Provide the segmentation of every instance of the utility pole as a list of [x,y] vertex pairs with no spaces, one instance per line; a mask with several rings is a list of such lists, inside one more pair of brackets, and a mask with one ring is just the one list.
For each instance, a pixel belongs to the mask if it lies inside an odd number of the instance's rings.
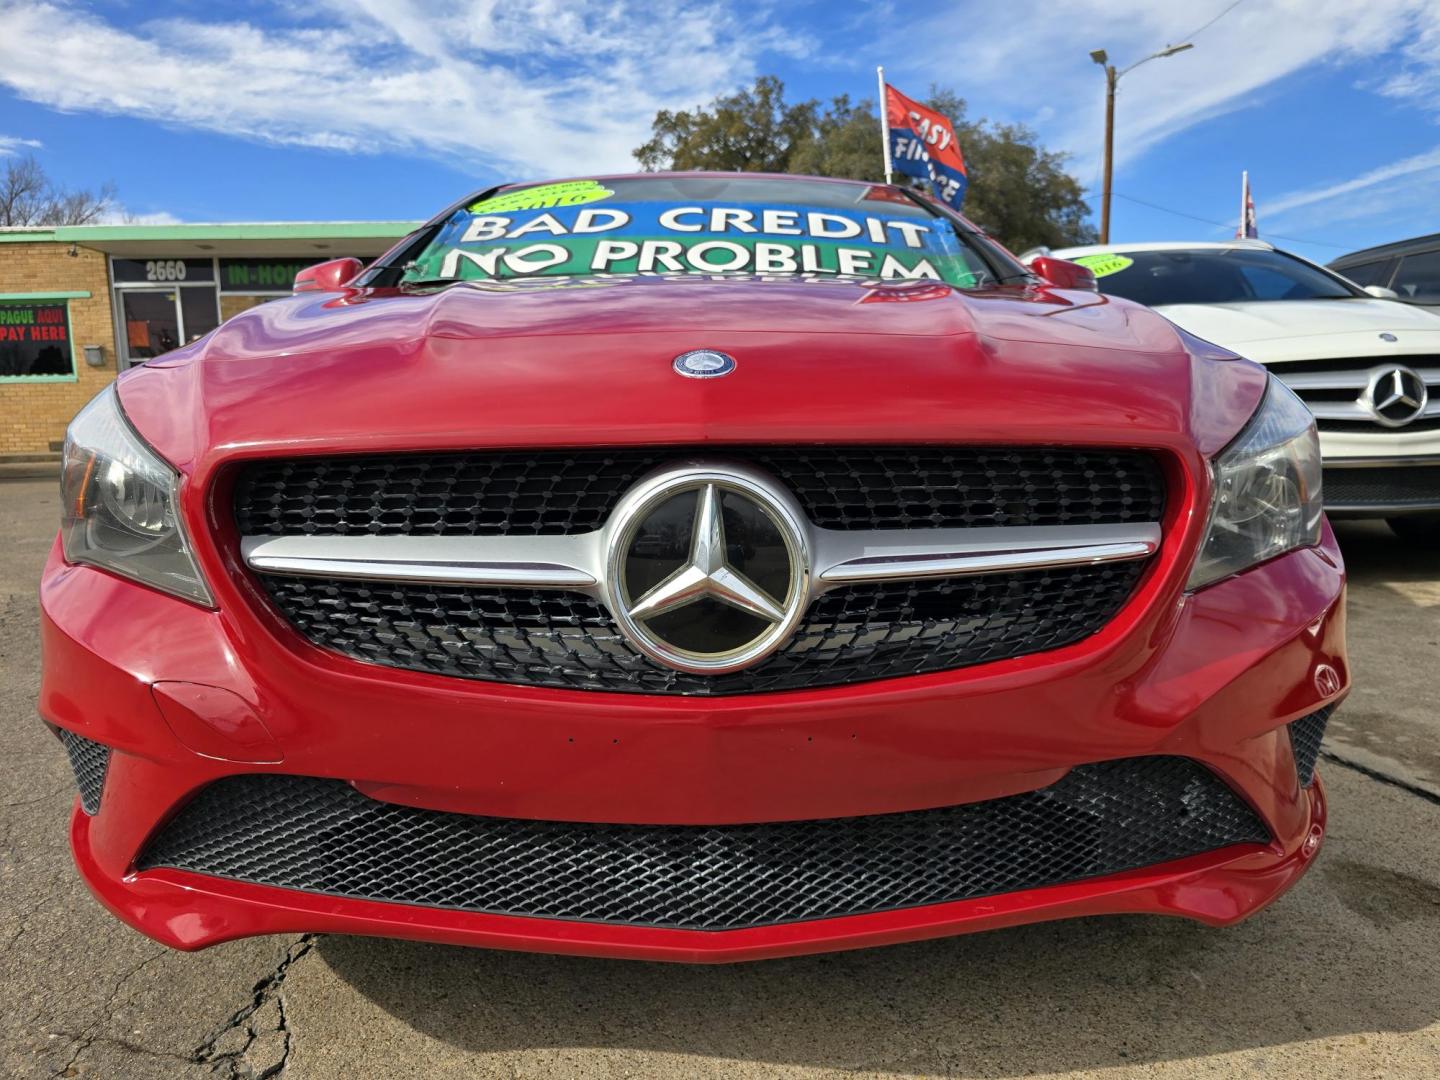
[[1150,60],[1167,57],[1194,47],[1191,43],[1184,43],[1179,45],[1169,46],[1136,62],[1123,70],[1119,70],[1109,62],[1107,53],[1105,49],[1094,50],[1089,53],[1092,60],[1103,68],[1106,76],[1106,108],[1100,241],[1103,245],[1109,242],[1112,193],[1115,97],[1119,78]]
[[1116,88],[1118,80],[1117,68],[1107,63],[1104,67],[1107,85],[1106,102],[1101,232],[1100,239],[1103,244],[1109,244],[1112,194],[1113,166],[1114,119]]

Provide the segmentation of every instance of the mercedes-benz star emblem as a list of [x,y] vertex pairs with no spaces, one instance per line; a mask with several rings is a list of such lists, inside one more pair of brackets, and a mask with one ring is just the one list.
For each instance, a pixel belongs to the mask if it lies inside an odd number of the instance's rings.
[[690,351],[677,356],[673,362],[674,371],[687,378],[713,378],[727,375],[736,369],[736,360],[724,353],[707,349]]
[[642,481],[621,502],[608,529],[607,601],[623,633],[640,651],[668,667],[693,673],[718,674],[748,666],[771,654],[789,637],[801,617],[809,590],[809,560],[801,512],[788,494],[765,475],[742,465],[697,463],[669,468]]
[[1425,410],[1428,400],[1428,391],[1425,381],[1412,369],[1399,365],[1376,368],[1372,373],[1359,401],[1380,425],[1395,428],[1405,426],[1420,416]]

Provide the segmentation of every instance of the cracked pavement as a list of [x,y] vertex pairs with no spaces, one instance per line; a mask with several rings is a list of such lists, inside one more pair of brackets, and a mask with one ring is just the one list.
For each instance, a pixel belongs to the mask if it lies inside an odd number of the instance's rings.
[[1440,1076],[1440,554],[1404,548],[1379,525],[1344,526],[1340,534],[1352,575],[1350,630],[1357,689],[1332,721],[1322,770],[1331,800],[1331,833],[1316,869],[1273,907],[1241,926],[1220,931],[1162,918],[1089,919],[856,953],[717,968],[544,957],[345,937],[293,936],[234,942],[196,954],[173,953],[121,925],[92,900],[70,865],[66,835],[74,791],[64,753],[34,716],[39,666],[34,588],[53,533],[59,499],[51,482],[0,482],[0,843],[0,1076],[22,1078],[379,1078],[870,1075],[1183,1077],[1208,1076]]

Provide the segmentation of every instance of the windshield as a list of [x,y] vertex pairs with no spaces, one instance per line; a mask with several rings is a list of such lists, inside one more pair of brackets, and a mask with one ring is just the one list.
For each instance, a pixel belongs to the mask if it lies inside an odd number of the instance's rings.
[[1096,274],[1101,291],[1150,306],[1350,298],[1356,294],[1333,277],[1293,257],[1278,252],[1242,248],[1150,251],[1131,251],[1084,255],[1072,260],[1090,268]]
[[601,181],[583,180],[508,190],[456,211],[406,268],[400,282],[414,284],[458,280],[486,281],[563,276],[736,273],[766,275],[936,280],[967,288],[995,281],[984,260],[951,221],[887,187],[745,177],[635,177]]

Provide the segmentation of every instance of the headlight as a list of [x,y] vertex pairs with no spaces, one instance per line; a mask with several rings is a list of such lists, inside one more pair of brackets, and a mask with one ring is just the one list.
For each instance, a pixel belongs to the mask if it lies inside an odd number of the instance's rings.
[[141,440],[123,415],[113,385],[93,399],[73,420],[66,434],[62,478],[62,542],[67,561],[98,566],[188,600],[208,605],[213,602],[191,553],[186,536],[175,510],[178,475]]
[[1314,419],[1302,401],[1272,375],[1261,406],[1237,438],[1212,461],[1214,492],[1206,535],[1187,587],[1194,590],[1291,550],[1320,542],[1322,513],[1320,449]]

